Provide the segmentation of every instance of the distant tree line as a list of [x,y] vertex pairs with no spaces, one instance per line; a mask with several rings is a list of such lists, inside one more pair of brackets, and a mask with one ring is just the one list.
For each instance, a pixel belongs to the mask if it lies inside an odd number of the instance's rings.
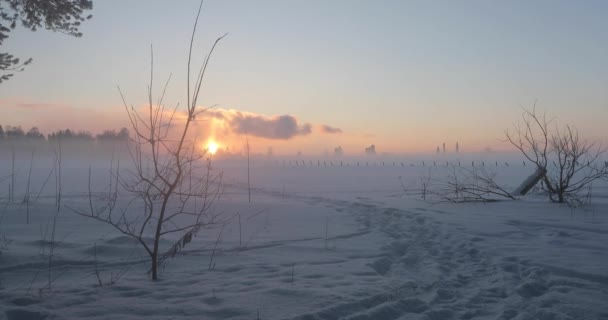
[[6,129],[0,125],[0,141],[55,141],[59,140],[66,141],[75,141],[90,142],[97,141],[101,142],[124,141],[128,141],[129,137],[129,131],[127,128],[123,128],[118,131],[112,130],[105,130],[101,133],[94,135],[88,131],[74,131],[70,129],[58,130],[50,133],[45,136],[37,127],[33,127],[26,132],[19,126],[6,126]]

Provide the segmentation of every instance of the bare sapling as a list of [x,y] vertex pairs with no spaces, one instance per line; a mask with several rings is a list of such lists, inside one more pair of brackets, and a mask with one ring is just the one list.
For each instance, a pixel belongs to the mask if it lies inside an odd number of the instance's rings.
[[588,141],[581,138],[576,128],[569,125],[560,127],[555,124],[555,129],[551,129],[553,120],[547,119],[546,114],[536,112],[535,104],[532,109],[523,109],[522,120],[512,131],[505,131],[506,141],[512,145],[530,162],[535,165],[537,169],[545,173],[542,177],[542,182],[541,186],[552,202],[572,204],[580,201],[589,185],[599,179],[604,179],[608,177],[608,163],[602,161],[607,149],[600,144]]
[[52,280],[52,264],[54,255],[55,247],[56,228],[57,218],[57,213],[53,218],[51,234],[49,251],[48,258],[48,278],[47,276],[48,284],[48,290],[51,290]]
[[61,137],[57,137],[56,144],[53,148],[54,158],[54,162],[53,171],[55,179],[55,202],[56,210],[59,211],[61,207],[62,193],[62,186],[63,188],[62,179],[62,148]]
[[431,179],[430,170],[428,175],[420,179],[420,186],[418,190],[408,194],[421,195],[423,201],[434,202],[452,202],[456,203],[475,202],[494,202],[504,200],[516,200],[515,196],[504,187],[498,184],[495,179],[495,174],[489,172],[483,167],[478,166],[470,169],[465,167],[459,167],[454,165],[449,172],[444,178]]
[[56,251],[71,234],[72,233],[66,233],[61,239],[57,240],[57,229],[58,219],[60,212],[56,211],[50,221],[46,225],[46,227],[40,226],[41,239],[40,246],[40,253],[43,258],[44,263],[39,268],[32,279],[27,290],[29,292],[37,280],[40,274],[44,274],[46,271],[46,279],[43,279],[43,286],[38,288],[38,294],[41,295],[52,291],[52,285],[63,275],[69,271],[69,266],[64,266],[56,272],[54,262],[56,255]]
[[[55,249],[59,243],[56,239],[56,235],[57,219],[60,211],[56,211],[50,223],[50,236],[49,233],[49,223],[47,223],[43,239],[41,243],[41,250],[44,257],[45,255],[47,271],[46,272],[47,278],[46,276],[45,286],[38,289],[39,294],[52,290],[52,283],[59,278],[60,274],[53,276],[53,261],[55,254]],[[35,281],[38,276],[37,272],[30,285],[31,286]]]
[[462,167],[452,167],[452,171],[446,178],[435,181],[436,189],[432,190],[432,194],[441,200],[451,202],[494,202],[504,200],[516,200],[515,196],[503,186],[499,185],[496,181],[496,174],[488,172],[483,166],[470,169]]
[[30,162],[30,166],[29,168],[27,180],[25,193],[24,197],[23,202],[26,206],[26,224],[29,224],[30,203],[30,192],[31,178],[33,166],[35,150],[32,150],[32,152]]
[[422,186],[421,195],[423,200],[426,201],[428,187],[429,187],[431,180],[431,169],[429,169],[428,175],[425,176],[420,179],[421,184]]
[[208,270],[213,270],[215,267],[215,256],[218,249],[218,246],[222,238],[223,231],[225,226],[225,224],[222,226],[214,244],[214,246],[212,250],[208,267]]
[[11,148],[11,182],[9,186],[9,202],[13,203],[14,201],[14,192],[16,187],[15,166],[15,151],[14,144]]
[[95,242],[94,247],[94,272],[96,276],[97,282],[99,287],[103,287],[103,282],[102,282],[98,267],[97,254],[97,247]]
[[[151,47],[151,67],[147,106],[143,112],[128,104],[122,91],[118,88],[133,133],[128,147],[132,162],[131,169],[126,173],[117,173],[121,191],[125,192],[132,199],[123,208],[117,209],[110,205],[97,206],[93,200],[93,192],[89,190],[90,205],[88,209],[72,209],[76,213],[113,226],[119,232],[136,240],[149,256],[151,280],[157,280],[160,266],[168,259],[176,256],[202,229],[220,225],[219,214],[212,211],[212,206],[221,194],[222,174],[212,171],[210,159],[205,160],[205,151],[200,148],[192,138],[192,130],[196,120],[207,108],[198,107],[198,101],[206,71],[215,48],[225,35],[216,39],[201,66],[192,86],[190,76],[193,45],[197,26],[202,7],[201,1],[192,32],[187,63],[187,104],[181,107],[179,103],[173,108],[167,109],[164,101],[165,93],[170,81],[170,76],[162,88],[162,92],[157,100],[153,100],[154,76],[154,55]],[[172,238],[173,246],[161,246],[161,239]],[[109,202],[116,205],[116,199]]]
[[248,194],[248,200],[250,204],[251,202],[251,192],[250,173],[250,147],[249,142],[247,137],[246,141],[247,161],[247,174]]
[[324,239],[324,249],[327,250],[328,250],[328,236],[329,222],[329,218],[327,215],[325,221]]
[[6,210],[10,202],[6,201],[0,208],[1,209],[0,216],[0,254],[1,256],[3,250],[6,250],[10,241],[6,236],[2,234],[2,230],[1,228],[3,224],[2,225],[5,216]]
[[239,232],[239,249],[243,248],[242,247],[242,228],[241,219],[241,215],[242,214],[238,213]]
[[43,193],[46,186],[50,180],[54,173],[55,167],[54,165],[49,171],[49,172],[46,178],[40,188],[34,199],[34,202],[36,202],[42,194]]
[[428,192],[431,185],[432,177],[432,172],[430,167],[427,174],[419,178],[419,186],[415,183],[409,185],[411,186],[406,186],[401,176],[398,177],[401,187],[405,195],[412,196],[420,196],[423,201],[426,201]]

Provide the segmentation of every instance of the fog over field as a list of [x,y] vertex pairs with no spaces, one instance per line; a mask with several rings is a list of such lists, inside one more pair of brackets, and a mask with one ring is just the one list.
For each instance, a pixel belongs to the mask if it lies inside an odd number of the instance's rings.
[[[277,319],[452,319],[456,318],[561,319],[599,319],[608,315],[604,305],[608,275],[606,271],[608,186],[604,182],[594,184],[589,202],[580,207],[552,205],[540,190],[512,201],[451,203],[429,193],[423,201],[420,183],[430,176],[429,191],[457,168],[483,168],[510,192],[535,169],[515,154],[420,155],[300,158],[260,155],[250,158],[248,183],[246,158],[211,159],[211,174],[222,173],[220,194],[205,214],[213,220],[175,255],[163,263],[158,282],[149,281],[149,262],[143,247],[111,226],[76,213],[106,205],[117,189],[116,210],[125,210],[126,219],[143,215],[142,204],[121,186],[113,187],[115,173],[126,176],[133,168],[127,153],[107,152],[85,155],[64,151],[61,166],[61,207],[57,209],[54,153],[40,149],[33,156],[22,147],[15,157],[13,202],[3,193],[1,234],[3,241],[1,261],[2,306],[8,319],[77,318],[108,318]],[[2,190],[8,190],[13,172],[11,152],[2,152]],[[161,237],[161,250],[169,249],[181,235]],[[152,241],[153,229],[144,231],[144,241]],[[192,173],[197,176],[207,176],[208,166]]]

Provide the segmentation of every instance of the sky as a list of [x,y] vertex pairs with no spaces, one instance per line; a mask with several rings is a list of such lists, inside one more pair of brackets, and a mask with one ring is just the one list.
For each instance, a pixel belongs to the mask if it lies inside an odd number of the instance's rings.
[[[271,147],[276,154],[322,154],[342,145],[345,154],[361,154],[366,146],[374,144],[378,152],[395,153],[434,152],[444,141],[450,148],[459,141],[461,151],[510,150],[509,145],[501,141],[506,130],[519,120],[522,107],[530,107],[536,102],[538,110],[545,112],[559,124],[573,124],[587,139],[608,141],[608,18],[608,1],[322,1],[234,1],[206,0],[194,46],[196,71],[216,38],[228,33],[215,50],[201,93],[200,105],[215,108],[196,129],[202,140],[213,138],[222,147],[240,151],[248,137],[254,152],[265,152]],[[93,18],[82,26],[82,39],[45,31],[14,30],[1,49],[24,58],[34,57],[34,63],[0,87],[0,125],[38,126],[42,131],[70,128],[95,132],[128,125],[117,86],[124,92],[129,104],[144,106],[150,75],[150,45],[154,52],[154,92],[160,96],[162,83],[172,74],[165,102],[172,105],[186,100],[186,66],[189,41],[199,0],[166,1],[98,0],[94,1]]]

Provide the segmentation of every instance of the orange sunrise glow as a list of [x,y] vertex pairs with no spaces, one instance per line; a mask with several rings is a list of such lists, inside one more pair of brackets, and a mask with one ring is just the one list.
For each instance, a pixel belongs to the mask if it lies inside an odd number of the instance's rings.
[[206,149],[209,153],[213,155],[216,154],[219,148],[219,147],[218,143],[212,140],[209,140],[207,144]]

